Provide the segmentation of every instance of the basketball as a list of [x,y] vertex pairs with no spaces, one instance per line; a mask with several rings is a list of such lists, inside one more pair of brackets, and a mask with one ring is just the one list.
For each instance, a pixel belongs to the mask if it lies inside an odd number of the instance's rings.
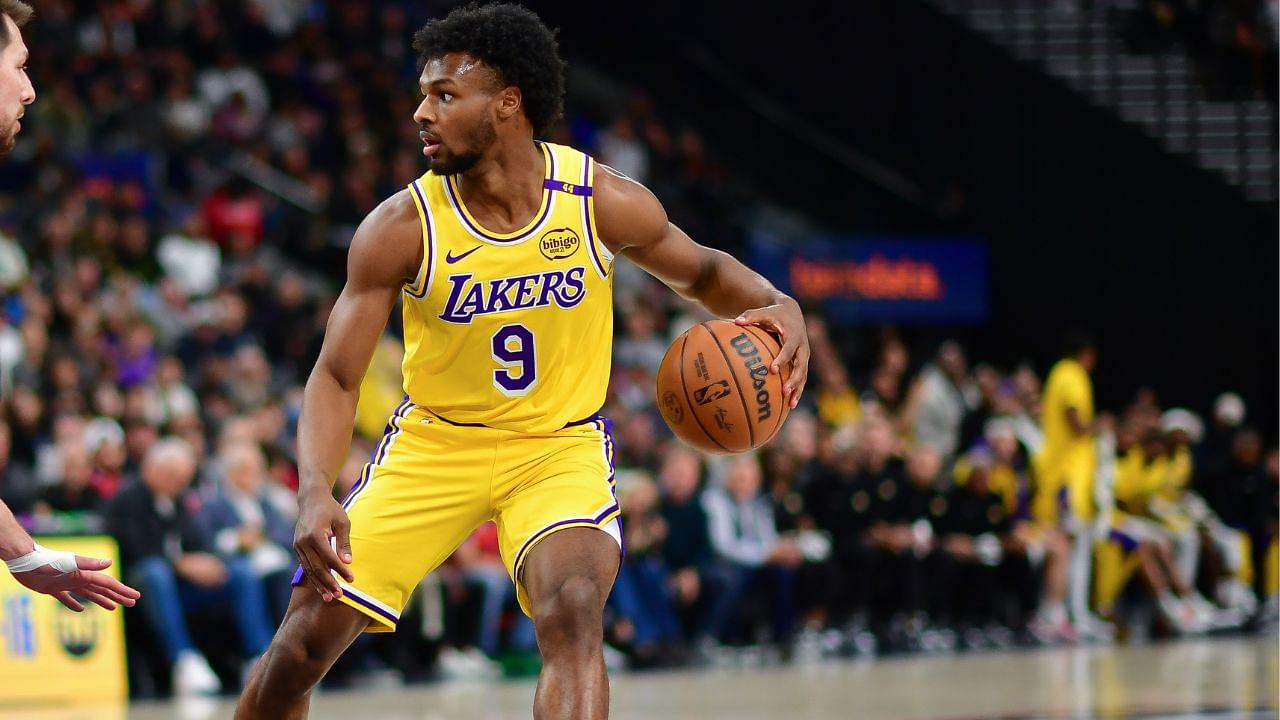
[[668,349],[657,373],[656,391],[659,408],[668,425],[680,439],[701,451],[718,454],[742,452],[760,447],[773,437],[789,413],[781,389],[791,370],[784,368],[781,374],[773,374],[769,368],[781,349],[780,343],[765,330],[754,326],[740,326],[726,320],[711,320],[694,326],[677,338]]

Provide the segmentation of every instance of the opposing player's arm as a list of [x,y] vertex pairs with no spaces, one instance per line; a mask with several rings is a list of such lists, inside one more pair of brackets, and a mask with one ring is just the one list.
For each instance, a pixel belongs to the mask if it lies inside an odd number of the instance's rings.
[[[361,223],[350,244],[347,281],[331,312],[319,356],[306,385],[299,425],[299,517],[294,544],[307,577],[327,601],[342,594],[329,569],[337,570],[349,583],[354,579],[345,563],[351,561],[348,520],[340,505],[332,498],[332,486],[349,448],[360,384],[404,282],[416,275],[422,260],[422,237],[416,209],[406,190],[382,203]],[[329,536],[337,538],[337,553],[330,544]]]
[[794,408],[805,386],[810,353],[804,321],[797,303],[760,275],[726,253],[699,245],[671,222],[658,199],[644,186],[605,166],[600,166],[596,181],[594,202],[597,226],[603,241],[613,254],[623,254],[683,297],[700,303],[717,316],[736,319],[737,323],[758,325],[778,335],[782,341],[782,348],[771,369],[777,374],[786,363],[791,363],[791,374],[783,393]]

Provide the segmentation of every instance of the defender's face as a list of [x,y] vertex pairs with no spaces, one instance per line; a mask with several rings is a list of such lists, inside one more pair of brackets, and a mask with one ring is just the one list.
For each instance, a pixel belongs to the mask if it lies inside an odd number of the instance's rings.
[[0,54],[0,154],[6,154],[12,150],[21,127],[20,120],[25,111],[25,106],[35,101],[35,92],[26,72],[28,51],[21,37],[20,30],[6,14],[2,19],[8,29],[9,43]]
[[420,136],[424,144],[423,153],[430,161],[432,171],[441,175],[459,174],[473,166],[496,139],[493,115],[497,90],[501,89],[493,71],[469,54],[457,52],[428,60],[420,77],[420,89],[424,97],[413,117],[420,127]]

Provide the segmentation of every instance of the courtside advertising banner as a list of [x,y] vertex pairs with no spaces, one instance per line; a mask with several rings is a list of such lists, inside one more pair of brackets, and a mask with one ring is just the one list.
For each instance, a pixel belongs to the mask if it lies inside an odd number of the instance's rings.
[[[83,613],[72,612],[52,597],[34,593],[20,585],[7,571],[0,574],[0,716],[14,711],[18,716],[27,717],[18,709],[65,703],[123,703],[127,692],[122,608],[111,613],[85,600]],[[119,561],[116,541],[106,537],[39,537],[41,545],[81,555],[111,559],[113,564],[105,573],[119,578]]]

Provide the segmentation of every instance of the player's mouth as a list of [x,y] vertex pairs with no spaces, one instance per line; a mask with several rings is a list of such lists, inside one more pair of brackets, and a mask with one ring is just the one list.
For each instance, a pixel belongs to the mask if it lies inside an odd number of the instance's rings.
[[431,158],[441,145],[441,140],[437,137],[425,131],[420,131],[420,138],[424,144],[423,155]]

